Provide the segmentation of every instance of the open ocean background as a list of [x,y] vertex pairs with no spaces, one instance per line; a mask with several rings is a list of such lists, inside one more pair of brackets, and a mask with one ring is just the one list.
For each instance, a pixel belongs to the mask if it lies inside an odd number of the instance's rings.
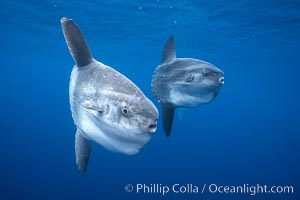
[[[1,65],[0,92],[0,123],[1,127],[0,140],[0,200],[24,199],[203,199],[299,199],[300,179],[300,82],[300,1],[294,0],[242,0],[238,1],[200,0],[179,1],[159,0],[63,1],[56,0],[42,1],[1,0],[0,5],[0,51]],[[135,82],[160,110],[160,106],[152,96],[150,86],[152,74],[157,65],[161,64],[162,50],[166,41],[171,34],[175,36],[178,57],[191,57],[209,61],[225,72],[225,83],[220,93],[212,103],[193,109],[185,110],[175,116],[172,135],[167,139],[164,134],[160,118],[157,132],[143,150],[135,156],[127,156],[107,151],[94,143],[86,175],[80,174],[75,163],[74,144],[75,128],[71,115],[68,97],[69,76],[74,62],[67,48],[61,29],[60,18],[64,16],[74,19],[81,29],[95,58],[100,61],[115,68]],[[294,187],[294,194],[260,194],[253,196],[246,194],[212,194],[207,191],[203,194],[146,194],[126,193],[124,189],[125,185],[138,183],[172,185],[176,183],[183,185],[191,183],[200,187],[204,184],[233,185],[290,185]]]

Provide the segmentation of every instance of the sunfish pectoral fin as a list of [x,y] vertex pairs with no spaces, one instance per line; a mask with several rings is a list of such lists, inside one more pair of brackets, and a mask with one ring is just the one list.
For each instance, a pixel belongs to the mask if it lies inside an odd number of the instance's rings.
[[98,110],[99,108],[98,103],[97,105],[96,101],[92,100],[86,100],[82,102],[81,105],[82,106],[87,109],[94,110]]
[[85,172],[88,164],[91,148],[91,142],[83,135],[79,129],[77,129],[75,137],[75,149],[76,159],[76,163],[80,172],[83,173]]
[[163,53],[163,59],[162,57],[163,63],[164,63],[168,62],[176,58],[176,47],[174,37],[175,36],[171,35],[167,42],[166,42]]
[[62,19],[61,17],[61,22],[62,28],[66,42],[72,56],[75,61],[77,66],[80,67],[90,64],[93,60],[91,53],[87,44],[79,28],[75,23],[74,21],[65,17],[63,17]]
[[110,110],[110,106],[108,104],[104,104],[100,106],[93,100],[87,100],[83,102],[82,101],[81,106],[89,110],[97,111],[101,114],[105,114],[104,115],[108,114]]
[[174,117],[175,108],[171,106],[165,105],[163,105],[162,108],[162,121],[164,130],[167,137],[169,137],[171,133],[172,127],[172,125]]

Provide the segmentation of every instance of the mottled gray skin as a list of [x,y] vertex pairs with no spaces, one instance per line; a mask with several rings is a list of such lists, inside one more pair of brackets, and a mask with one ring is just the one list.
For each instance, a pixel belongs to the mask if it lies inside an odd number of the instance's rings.
[[141,148],[148,142],[156,128],[156,120],[158,116],[157,110],[149,99],[144,96],[140,89],[124,76],[115,70],[99,62],[95,61],[88,65],[80,68],[76,66],[72,70],[69,93],[72,115],[76,125],[88,139],[92,140],[100,144],[110,150],[130,155],[138,153]]
[[154,105],[133,82],[117,71],[110,67],[93,59],[89,49],[77,25],[72,20],[62,17],[61,22],[64,35],[71,54],[76,63],[72,71],[69,89],[69,94],[72,116],[77,128],[75,139],[75,144],[76,162],[80,171],[85,173],[89,158],[91,146],[91,140],[112,151],[130,155],[138,153],[151,138],[156,129],[156,123],[158,116],[158,111]]
[[173,36],[171,36],[165,46],[163,56],[163,63],[156,68],[152,80],[152,91],[153,95],[163,107],[162,115],[163,125],[166,135],[170,136],[175,108],[192,108],[213,101],[219,92],[224,82],[224,73],[212,64],[201,60],[190,58],[176,58],[175,42]]

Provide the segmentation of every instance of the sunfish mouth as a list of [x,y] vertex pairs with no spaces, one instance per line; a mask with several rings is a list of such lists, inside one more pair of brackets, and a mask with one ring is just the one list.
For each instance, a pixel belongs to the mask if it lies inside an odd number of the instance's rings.
[[148,127],[148,132],[150,133],[154,133],[156,131],[157,127],[157,122],[153,123],[151,123]]
[[221,77],[218,79],[219,83],[224,84],[224,77]]

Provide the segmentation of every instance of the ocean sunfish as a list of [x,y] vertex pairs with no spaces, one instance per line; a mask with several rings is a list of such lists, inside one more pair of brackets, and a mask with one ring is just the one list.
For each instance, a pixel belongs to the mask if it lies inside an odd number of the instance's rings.
[[199,105],[208,103],[214,100],[224,83],[224,73],[214,65],[205,61],[191,58],[177,58],[174,38],[172,35],[165,45],[162,59],[163,63],[156,68],[152,78],[151,89],[152,87],[152,93],[158,102],[162,104],[162,124],[167,137],[170,137],[175,110],[177,108],[190,108],[199,106]]
[[80,171],[84,173],[87,167],[91,146],[91,141],[95,142],[107,149],[112,151],[130,155],[138,153],[151,138],[157,127],[158,111],[154,104],[150,101],[136,85],[121,73],[106,65],[94,59],[84,38],[78,26],[70,19],[63,17],[61,20],[62,29],[67,45],[76,64],[73,68],[71,75],[69,87],[69,96],[72,116],[77,128],[75,139],[75,146],[76,162]]

